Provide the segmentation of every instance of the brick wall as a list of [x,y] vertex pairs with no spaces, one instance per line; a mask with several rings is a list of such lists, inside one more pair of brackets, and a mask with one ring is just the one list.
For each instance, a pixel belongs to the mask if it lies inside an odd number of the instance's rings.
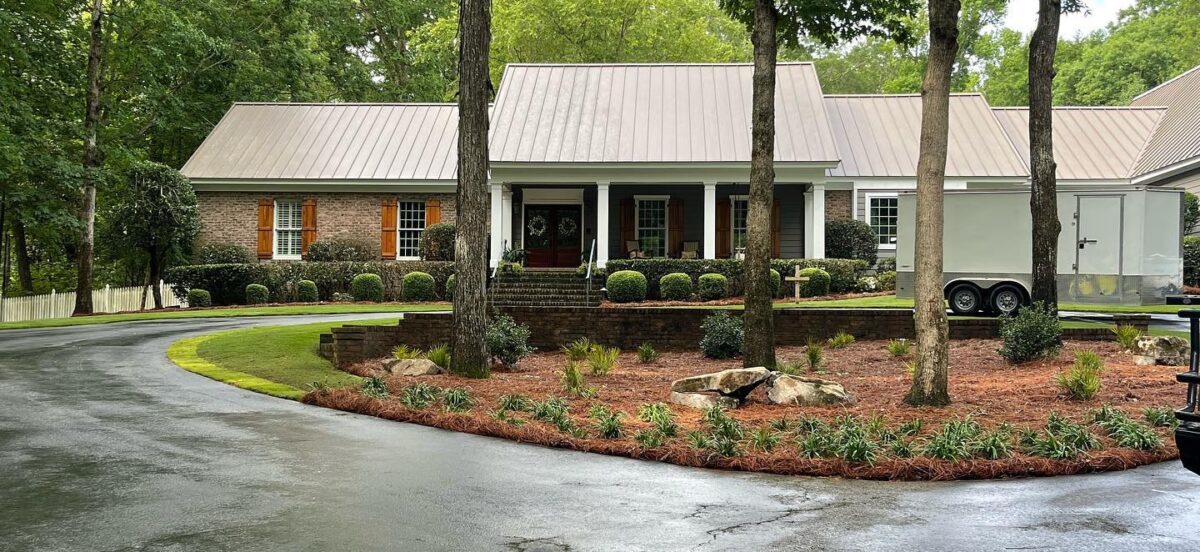
[[852,191],[848,190],[827,190],[825,193],[825,208],[827,220],[851,218],[851,205]]
[[257,206],[260,198],[285,199],[315,198],[317,202],[317,239],[333,237],[359,239],[378,244],[380,238],[381,216],[381,203],[385,200],[420,200],[437,199],[441,200],[442,222],[455,222],[455,194],[425,194],[407,193],[391,194],[338,192],[274,194],[251,192],[197,192],[197,199],[201,217],[200,243],[230,243],[246,247],[253,259],[256,250],[257,230]]

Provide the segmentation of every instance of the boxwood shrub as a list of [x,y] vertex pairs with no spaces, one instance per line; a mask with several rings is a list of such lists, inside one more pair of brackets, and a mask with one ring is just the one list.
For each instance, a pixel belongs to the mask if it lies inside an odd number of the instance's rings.
[[351,294],[355,301],[366,301],[379,302],[383,301],[384,295],[384,288],[382,279],[379,275],[371,273],[363,273],[355,276],[351,283]]
[[402,289],[402,299],[405,301],[431,301],[436,298],[435,289],[435,281],[433,277],[426,273],[417,271],[405,274],[403,278]]
[[327,239],[320,239],[310,244],[304,256],[304,260],[316,262],[335,262],[339,261],[366,262],[378,259],[380,254],[377,244],[363,240],[340,238],[331,238]]
[[1062,346],[1062,330],[1060,321],[1054,312],[1039,301],[1031,306],[1020,309],[1015,316],[1005,316],[1000,318],[999,332],[1003,342],[998,353],[1009,362],[1015,364],[1041,358],[1054,357]]
[[772,297],[780,297],[782,280],[780,273],[774,269],[770,269],[770,285]]
[[296,291],[297,293],[297,298],[300,302],[311,303],[315,303],[319,301],[319,296],[318,289],[314,281],[308,280],[301,280],[297,285]]
[[[664,275],[677,272],[688,274],[695,281],[701,274],[710,273],[722,274],[728,278],[731,296],[739,296],[743,294],[743,261],[731,259],[612,259],[607,262],[606,269],[610,274],[622,270],[633,270],[645,275],[649,284],[647,297],[660,298],[659,281]],[[806,268],[819,268],[827,272],[830,277],[829,291],[833,293],[848,293],[855,290],[858,276],[870,266],[864,261],[853,259],[773,259],[770,267],[784,276],[793,276],[795,267]]]
[[331,300],[335,293],[349,293],[352,279],[358,274],[367,273],[378,274],[383,281],[385,301],[400,301],[404,274],[416,271],[424,272],[433,276],[440,292],[453,271],[453,262],[413,261],[328,262],[275,262],[180,266],[167,269],[163,279],[173,284],[173,292],[182,300],[190,289],[197,288],[209,290],[215,305],[243,304],[245,286],[254,283],[263,284],[271,290],[273,302],[284,303],[300,301],[298,283],[302,280],[311,280],[317,285],[319,300]]
[[451,223],[438,223],[427,226],[421,236],[421,254],[423,259],[427,261],[453,261],[455,244],[455,225]]
[[806,277],[810,280],[800,284],[801,296],[806,297],[814,297],[826,295],[830,292],[830,284],[831,278],[829,273],[819,268],[807,268],[800,271],[800,277]]
[[741,318],[730,316],[725,310],[705,317],[701,325],[703,336],[700,345],[702,352],[706,357],[718,359],[732,358],[742,353],[744,341],[744,328]]
[[255,305],[266,304],[269,299],[269,291],[267,287],[259,284],[248,284],[245,289],[246,304],[251,305]]
[[205,290],[196,288],[188,291],[186,300],[189,307],[208,307],[212,305],[211,294]]
[[825,241],[825,253],[828,258],[847,259],[856,259],[864,261],[870,265],[874,265],[878,257],[878,248],[877,237],[869,224],[859,220],[846,218],[828,220],[826,224]]
[[724,275],[713,273],[708,273],[700,276],[698,280],[698,294],[701,300],[706,301],[716,300],[725,298],[729,296],[729,287],[728,280]]
[[663,276],[659,281],[659,287],[661,298],[665,300],[678,301],[685,301],[691,298],[693,291],[693,283],[691,277],[684,273],[673,273]]
[[605,284],[609,300],[620,303],[633,302],[639,302],[645,300],[647,296],[647,279],[645,275],[636,271],[628,270],[623,270],[610,273]]

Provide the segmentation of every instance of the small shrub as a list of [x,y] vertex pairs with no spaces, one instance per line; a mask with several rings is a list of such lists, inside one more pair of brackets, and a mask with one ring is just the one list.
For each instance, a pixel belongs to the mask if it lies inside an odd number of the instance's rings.
[[877,273],[876,277],[878,281],[878,291],[895,291],[896,287],[896,281],[897,275],[896,271],[892,270]]
[[869,224],[863,221],[851,218],[827,219],[825,237],[825,252],[827,258],[850,259],[856,259],[864,261],[869,265],[873,265],[877,259],[879,246],[876,235]]
[[804,370],[804,364],[799,361],[793,360],[783,360],[778,362],[775,367],[775,371],[787,375],[800,375]]
[[269,291],[265,286],[258,284],[251,284],[246,287],[245,293],[246,295],[246,303],[249,305],[254,305],[267,304],[269,297]]
[[700,276],[698,280],[697,290],[699,297],[702,301],[710,301],[722,299],[729,296],[729,287],[728,280],[724,275],[712,273],[707,273]]
[[188,307],[208,307],[212,305],[211,295],[207,290],[199,289],[192,289],[188,291],[187,300]]
[[1007,316],[1000,319],[1000,333],[1003,343],[998,352],[1007,361],[1015,364],[1056,355],[1061,345],[1061,324],[1056,315],[1041,302],[1022,309],[1014,316]]
[[727,312],[722,311],[705,317],[701,327],[704,335],[700,343],[701,350],[706,357],[717,359],[733,358],[741,354],[744,341],[744,332],[742,319],[730,316]]
[[531,401],[523,395],[516,394],[514,395],[507,395],[501,396],[498,400],[500,410],[522,412],[530,409],[531,405]]
[[887,343],[886,348],[890,355],[894,358],[902,358],[907,356],[910,352],[911,344],[908,340],[902,339],[892,339]]
[[561,347],[561,351],[566,355],[568,360],[579,362],[585,360],[594,346],[588,337],[582,337],[565,346]]
[[418,302],[431,301],[436,298],[435,291],[435,283],[434,279],[430,274],[417,271],[407,273],[403,276],[402,281],[401,296],[403,301],[410,302]]
[[494,318],[488,325],[485,336],[490,358],[505,367],[512,368],[521,360],[533,352],[534,348],[528,344],[530,332],[527,326],[516,323],[511,317],[502,315]]
[[873,463],[876,457],[876,452],[879,444],[872,440],[863,427],[856,422],[842,424],[835,435],[836,449],[837,456],[851,462],[866,463]]
[[396,359],[413,359],[420,358],[421,354],[419,350],[411,348],[403,344],[395,346],[392,350],[392,357]]
[[1145,419],[1151,426],[1158,427],[1167,427],[1173,429],[1179,425],[1172,409],[1168,407],[1147,407],[1143,409],[1143,415]]
[[623,425],[620,413],[610,413],[604,417],[598,418],[595,422],[595,428],[600,437],[607,439],[613,439],[620,438],[623,434]]
[[771,268],[769,272],[771,293],[772,297],[779,297],[782,289],[782,278],[779,272]]
[[332,238],[328,239],[320,239],[310,244],[304,255],[304,260],[312,262],[366,262],[376,260],[379,256],[379,251],[376,245],[371,242],[362,240],[339,238]]
[[606,288],[608,297],[611,301],[619,303],[640,302],[645,300],[647,293],[647,281],[645,276],[638,272],[627,270],[611,273],[606,280]]
[[672,273],[664,276],[659,280],[659,294],[662,299],[672,301],[685,301],[691,298],[693,291],[693,283],[690,276],[684,273]]
[[836,441],[833,433],[828,427],[818,427],[806,433],[803,439],[800,440],[799,446],[801,456],[808,458],[826,458],[836,455]]
[[250,263],[252,260],[250,252],[246,247],[239,245],[227,243],[212,243],[201,246],[195,255],[194,264],[199,265],[234,264],[239,264]]
[[911,458],[916,455],[916,447],[913,441],[909,440],[897,439],[891,443],[889,452],[894,456],[898,458]]
[[807,344],[805,350],[806,358],[809,370],[813,372],[820,370],[824,360],[823,348],[819,341],[810,339]]
[[568,414],[569,407],[564,399],[557,397],[550,397],[542,402],[532,401],[530,404],[530,412],[534,418],[543,421],[552,421],[556,419],[563,418]]
[[1058,374],[1056,381],[1058,386],[1068,393],[1069,397],[1074,400],[1090,400],[1095,397],[1101,386],[1100,375],[1104,367],[1104,363],[1100,356],[1092,351],[1082,350],[1076,352],[1073,366],[1066,371]]
[[774,419],[768,422],[771,428],[779,432],[787,432],[791,427],[790,422],[785,418],[777,418],[779,419]]
[[447,278],[445,284],[445,296],[444,298],[449,300],[453,298],[456,286],[456,278],[454,274],[450,274]]
[[1116,340],[1123,350],[1128,351],[1132,351],[1136,349],[1137,341],[1143,335],[1142,332],[1132,325],[1118,325],[1112,330]]
[[1092,420],[1100,426],[1103,431],[1121,447],[1143,450],[1153,450],[1161,447],[1161,441],[1156,433],[1151,429],[1133,420],[1123,412],[1115,409],[1109,405],[1105,405],[1100,409],[1091,413]]
[[864,292],[864,293],[880,291],[880,284],[879,279],[875,276],[865,276],[858,278],[856,283],[855,290],[859,292]]
[[643,429],[635,433],[634,440],[644,448],[649,449],[660,447],[664,444],[665,438],[663,434],[655,429]]
[[780,441],[780,437],[778,433],[769,426],[761,426],[750,434],[750,444],[751,448],[765,452],[769,452],[773,450]]
[[707,449],[709,446],[709,440],[706,434],[697,430],[692,430],[687,433],[685,437],[688,442],[690,447],[696,449]]
[[454,261],[455,225],[450,223],[429,224],[422,233],[420,251],[423,259],[427,261]]
[[563,388],[567,395],[572,396],[585,398],[594,396],[595,390],[587,386],[577,362],[573,361],[568,361],[560,374],[560,378]]
[[384,297],[384,288],[382,279],[379,275],[371,273],[363,273],[355,276],[351,282],[351,287],[350,291],[355,301],[359,301],[382,302]]
[[425,355],[425,358],[431,361],[439,367],[443,369],[449,369],[451,361],[451,353],[448,345],[444,343],[431,347]]
[[678,427],[673,413],[665,403],[648,403],[641,406],[638,412],[638,418],[643,421],[653,424],[656,430],[668,437],[676,435]]
[[828,272],[818,268],[807,268],[800,271],[800,277],[808,277],[809,281],[800,283],[801,292],[801,296],[806,297],[824,296],[830,293],[830,276]]
[[897,430],[898,434],[903,436],[914,437],[920,434],[923,428],[923,420],[918,418],[916,419],[909,420],[901,424]]
[[1053,459],[1067,459],[1072,458],[1078,455],[1078,451],[1052,433],[1047,432],[1034,434],[1027,448],[1030,455]]
[[1046,432],[1052,434],[1073,450],[1080,452],[1101,448],[1099,440],[1084,425],[1073,422],[1059,415],[1055,412],[1051,412],[1046,427]]
[[445,390],[442,394],[442,398],[446,412],[465,412],[470,410],[474,406],[474,401],[468,388],[451,388]]
[[835,349],[842,349],[855,342],[855,338],[853,335],[843,331],[839,331],[836,335],[828,340],[829,347]]
[[421,383],[412,385],[404,388],[401,398],[401,402],[406,406],[413,409],[424,409],[437,400],[440,394],[440,389],[430,385]]
[[384,379],[380,377],[369,377],[364,379],[361,385],[361,389],[363,394],[376,399],[384,399],[388,397],[389,391]]
[[643,364],[647,364],[655,362],[660,358],[660,354],[653,347],[649,342],[644,342],[639,346],[637,351],[639,362]]
[[319,294],[317,286],[312,280],[300,280],[297,284],[297,297],[300,302],[307,303],[315,303],[319,301]]
[[1011,456],[1011,436],[1009,432],[999,429],[983,433],[973,447],[973,455],[991,460],[995,460]]
[[972,443],[981,431],[978,424],[970,418],[947,421],[942,427],[940,431],[929,438],[922,450],[922,454],[931,458],[955,461],[969,458],[972,454]]
[[586,357],[592,374],[595,375],[607,375],[616,367],[620,349],[616,348],[608,348],[598,345],[593,347]]

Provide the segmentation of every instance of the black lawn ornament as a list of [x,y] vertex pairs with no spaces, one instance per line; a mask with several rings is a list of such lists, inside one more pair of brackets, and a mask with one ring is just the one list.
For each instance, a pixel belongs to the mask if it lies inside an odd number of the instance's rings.
[[1187,384],[1187,403],[1185,407],[1176,411],[1175,416],[1180,423],[1175,432],[1176,443],[1179,450],[1181,460],[1185,468],[1200,475],[1200,413],[1198,409],[1200,401],[1200,310],[1180,310],[1179,316],[1190,321],[1190,355],[1189,370],[1176,375],[1177,381]]

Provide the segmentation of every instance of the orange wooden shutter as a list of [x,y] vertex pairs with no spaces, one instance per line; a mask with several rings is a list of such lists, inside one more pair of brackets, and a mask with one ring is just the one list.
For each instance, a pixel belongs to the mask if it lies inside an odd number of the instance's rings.
[[274,230],[273,226],[274,216],[274,203],[272,199],[268,198],[260,198],[258,208],[257,254],[258,259],[270,259],[273,255],[273,239]]
[[684,203],[682,199],[678,198],[671,198],[669,201],[669,212],[668,216],[669,220],[668,239],[668,256],[676,256],[682,248],[684,220]]
[[716,254],[718,258],[722,258],[729,257],[731,253],[731,202],[727,199],[723,199],[716,202]]
[[772,258],[781,258],[781,211],[779,202],[773,202],[772,206],[771,223],[771,252]]
[[621,200],[620,205],[620,223],[621,249],[624,253],[625,258],[629,256],[629,250],[626,244],[630,241],[636,240],[635,229],[635,203],[633,198],[626,198]]
[[425,224],[428,225],[437,224],[441,222],[441,209],[440,200],[436,199],[428,199],[425,204]]
[[316,241],[317,237],[317,203],[315,198],[306,198],[302,204],[302,231],[301,250],[302,254],[306,254],[309,245]]
[[397,203],[393,200],[384,200],[381,205],[381,258],[385,260],[394,260],[397,256]]

